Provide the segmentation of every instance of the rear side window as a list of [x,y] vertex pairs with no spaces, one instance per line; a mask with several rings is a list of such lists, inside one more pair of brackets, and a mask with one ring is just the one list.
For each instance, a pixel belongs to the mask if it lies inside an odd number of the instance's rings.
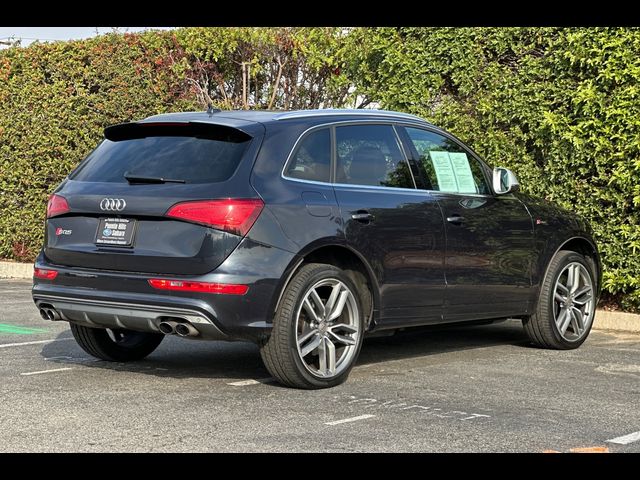
[[184,136],[162,134],[158,136],[147,136],[140,138],[105,140],[87,157],[86,161],[71,177],[75,181],[126,183],[125,173],[132,176],[157,177],[178,180],[182,180],[186,183],[213,183],[226,181],[232,176],[239,164],[246,148],[250,141],[248,136],[228,136],[217,139],[194,136]]
[[303,138],[294,153],[285,171],[286,177],[313,181],[326,182],[330,182],[331,158],[331,142],[329,129],[323,129],[314,131]]
[[353,126],[336,127],[336,148],[337,154],[336,177],[336,183],[403,188],[414,188],[413,180],[408,163],[401,151],[394,129],[389,125],[353,125]]

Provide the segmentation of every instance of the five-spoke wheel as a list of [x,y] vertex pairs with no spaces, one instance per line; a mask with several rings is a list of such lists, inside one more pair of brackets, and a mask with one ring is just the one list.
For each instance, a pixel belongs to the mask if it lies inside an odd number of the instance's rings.
[[309,288],[298,308],[296,315],[297,349],[301,359],[310,373],[317,376],[330,378],[336,376],[349,366],[352,358],[355,354],[360,332],[359,310],[354,294],[344,283],[335,278],[328,278],[320,281]]
[[563,250],[557,253],[550,263],[542,283],[537,304],[532,315],[523,322],[525,330],[532,342],[539,346],[557,349],[571,349],[576,348],[584,342],[591,329],[595,312],[596,293],[597,283],[593,264],[582,255],[576,252]]
[[347,272],[333,265],[309,263],[301,267],[286,287],[274,319],[273,329],[270,338],[261,346],[261,354],[267,368],[273,376],[286,385],[301,388],[322,388],[336,385],[344,381],[357,358],[361,347],[364,328],[364,317],[360,299],[362,293]]
[[580,338],[589,327],[593,316],[594,303],[593,284],[591,277],[585,266],[578,262],[572,262],[565,266],[556,280],[554,304],[554,318],[560,335],[567,341],[574,341]]

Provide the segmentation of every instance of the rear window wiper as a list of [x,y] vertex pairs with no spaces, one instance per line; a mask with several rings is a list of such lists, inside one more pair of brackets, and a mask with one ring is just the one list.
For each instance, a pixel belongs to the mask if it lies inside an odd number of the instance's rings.
[[141,176],[127,173],[124,174],[124,178],[131,184],[153,184],[176,183],[180,183],[184,184],[187,181],[180,179],[171,179],[160,177]]

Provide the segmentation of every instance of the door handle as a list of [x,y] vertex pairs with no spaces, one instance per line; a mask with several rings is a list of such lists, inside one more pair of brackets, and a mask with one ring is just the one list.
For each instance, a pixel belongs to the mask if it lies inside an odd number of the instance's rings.
[[459,215],[454,215],[450,217],[447,217],[447,222],[457,225],[458,225],[462,224],[465,220],[465,218]]
[[364,223],[368,223],[372,221],[373,221],[374,217],[375,216],[370,213],[365,211],[358,211],[358,212],[351,215],[351,219]]

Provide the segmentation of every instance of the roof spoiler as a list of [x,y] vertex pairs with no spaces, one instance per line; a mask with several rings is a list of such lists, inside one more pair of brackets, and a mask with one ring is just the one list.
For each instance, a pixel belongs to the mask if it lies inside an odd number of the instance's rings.
[[168,136],[193,137],[235,143],[241,143],[250,140],[252,137],[248,134],[236,128],[223,125],[197,122],[130,122],[113,125],[105,128],[104,133],[105,138],[115,142],[149,137]]

